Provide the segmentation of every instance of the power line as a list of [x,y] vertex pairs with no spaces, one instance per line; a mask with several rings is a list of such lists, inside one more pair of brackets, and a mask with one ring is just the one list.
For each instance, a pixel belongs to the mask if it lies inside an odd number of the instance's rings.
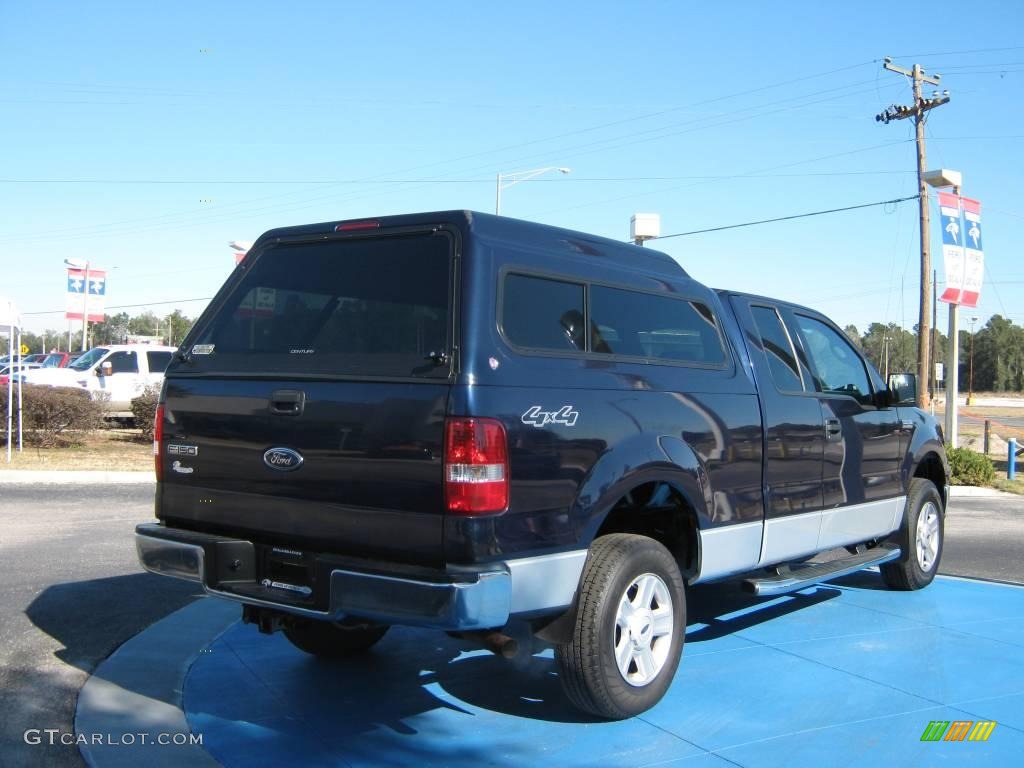
[[896,55],[891,58],[920,58],[943,55],[968,55],[980,53],[1024,50],[1024,46],[1015,46],[1011,47],[1006,47],[977,49],[922,53]]
[[918,199],[917,195],[863,204],[810,212],[754,221],[665,235],[653,239],[664,239],[733,229],[815,216],[898,203]]
[[[492,186],[496,183],[493,177],[486,178],[436,179],[427,178],[382,180],[334,179],[309,180],[235,179],[216,180],[212,179],[180,180],[152,179],[0,179],[0,183],[19,184],[100,184],[123,185],[252,185],[379,184],[402,183],[445,184],[486,184]],[[796,174],[742,174],[611,177],[569,177],[558,179],[533,178],[532,183],[555,183],[559,184],[574,183],[697,180],[719,180],[749,178],[771,179],[785,177],[876,175],[906,174],[912,171],[886,170],[818,172]]]

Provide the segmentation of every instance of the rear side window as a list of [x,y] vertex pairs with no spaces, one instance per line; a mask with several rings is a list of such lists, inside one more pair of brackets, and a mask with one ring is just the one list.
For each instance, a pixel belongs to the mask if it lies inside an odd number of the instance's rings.
[[278,244],[266,247],[207,327],[200,329],[191,344],[191,371],[304,372],[326,374],[412,377],[446,377],[451,364],[439,361],[450,360],[450,316],[452,269],[452,241],[446,234],[439,234]]
[[591,289],[591,316],[595,327],[592,331],[591,350],[595,352],[719,366],[724,365],[725,357],[715,318],[709,307],[700,302],[593,285]]
[[135,352],[127,351],[118,351],[111,354],[103,363],[110,362],[113,374],[124,373],[138,373],[138,361]]
[[146,351],[148,366],[150,373],[158,373],[163,374],[170,362],[172,357],[172,353],[167,351]]
[[580,284],[518,274],[508,274],[504,280],[501,321],[504,334],[511,343],[524,348],[563,351],[585,351],[584,306],[584,287]]
[[773,382],[780,391],[788,391],[801,392],[803,388],[795,353],[790,339],[776,310],[768,307],[760,306],[752,306],[751,311],[761,339],[761,343],[767,358]]

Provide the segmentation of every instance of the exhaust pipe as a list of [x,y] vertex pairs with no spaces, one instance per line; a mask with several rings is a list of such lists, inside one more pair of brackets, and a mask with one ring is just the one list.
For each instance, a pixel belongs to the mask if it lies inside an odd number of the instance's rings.
[[455,636],[472,642],[505,659],[512,659],[519,653],[518,642],[514,639],[496,630],[481,630],[456,633],[450,633]]

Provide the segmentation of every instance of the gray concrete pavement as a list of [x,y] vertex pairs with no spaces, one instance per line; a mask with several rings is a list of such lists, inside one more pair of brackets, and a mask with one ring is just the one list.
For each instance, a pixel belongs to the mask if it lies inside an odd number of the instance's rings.
[[83,766],[77,746],[24,743],[26,729],[56,729],[71,734],[79,689],[99,662],[139,631],[189,602],[197,592],[193,585],[146,574],[138,567],[132,534],[135,524],[152,518],[152,485],[102,486],[0,484],[0,633],[0,764],[14,766]]

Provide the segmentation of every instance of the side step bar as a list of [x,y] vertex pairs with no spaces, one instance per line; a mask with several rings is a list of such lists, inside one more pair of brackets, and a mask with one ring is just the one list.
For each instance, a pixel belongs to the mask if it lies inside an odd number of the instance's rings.
[[897,559],[902,555],[899,546],[883,545],[848,557],[823,563],[799,564],[783,567],[778,575],[761,578],[751,578],[743,581],[743,589],[758,596],[772,596],[798,590],[811,585],[850,574],[868,567],[878,565]]

